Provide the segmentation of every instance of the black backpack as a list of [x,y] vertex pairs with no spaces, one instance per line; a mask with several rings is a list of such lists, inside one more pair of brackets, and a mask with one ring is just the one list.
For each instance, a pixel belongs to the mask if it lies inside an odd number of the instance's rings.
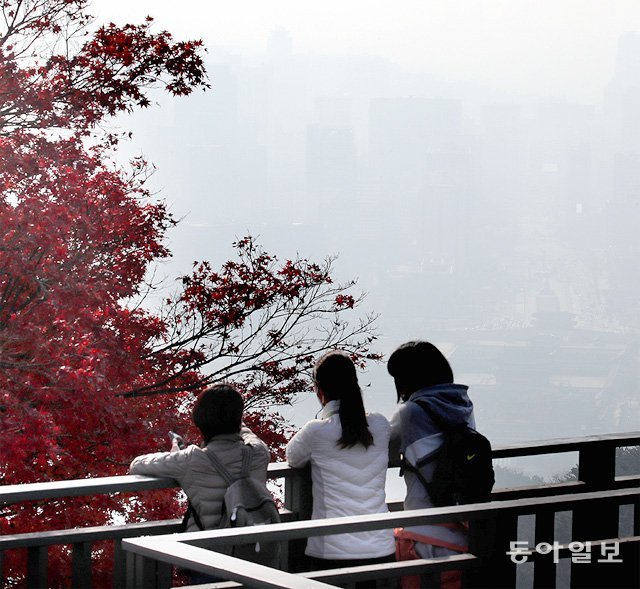
[[[249,476],[250,460],[250,449],[246,446],[242,447],[242,463],[241,472],[238,478],[234,478],[215,455],[205,451],[217,472],[224,478],[228,485],[223,499],[222,514],[218,529],[274,523],[280,522],[279,512],[271,494],[266,485]],[[280,542],[259,542],[258,543],[242,544],[215,549],[219,552],[267,566],[274,567],[279,566]],[[189,515],[193,516],[195,522],[199,529],[204,530],[202,522],[190,501],[189,508],[183,522],[185,528]]]
[[495,478],[492,462],[492,453],[490,441],[483,435],[467,425],[452,426],[443,422],[425,402],[415,401],[442,431],[444,436],[444,441],[437,454],[436,463],[431,482],[428,482],[416,467],[403,460],[403,467],[416,475],[426,489],[435,507],[489,501]]

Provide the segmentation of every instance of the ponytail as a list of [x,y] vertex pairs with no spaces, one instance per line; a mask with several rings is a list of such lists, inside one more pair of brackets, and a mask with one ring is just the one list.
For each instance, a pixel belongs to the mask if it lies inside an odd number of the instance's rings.
[[317,363],[314,370],[314,377],[316,382],[320,387],[328,400],[340,400],[339,415],[342,433],[338,443],[341,448],[349,448],[361,443],[366,449],[373,444],[373,437],[368,427],[361,391],[358,382],[355,366],[350,358],[345,354],[338,352],[328,352]]

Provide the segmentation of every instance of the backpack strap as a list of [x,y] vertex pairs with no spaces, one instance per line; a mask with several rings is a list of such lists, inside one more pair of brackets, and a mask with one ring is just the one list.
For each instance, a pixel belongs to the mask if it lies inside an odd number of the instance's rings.
[[[234,483],[238,479],[235,479],[218,458],[215,454],[205,451],[205,453],[213,465],[215,469],[225,480],[228,486]],[[192,518],[200,530],[205,530],[204,526],[200,517],[192,502],[188,498],[188,507],[184,515],[181,525],[181,531],[186,531],[189,519]],[[251,460],[251,453],[249,448],[243,444],[242,451],[242,462],[240,478],[248,477]]]
[[195,508],[188,498],[188,507],[183,517],[180,527],[180,532],[186,532],[188,525],[189,519],[192,518],[197,526],[201,531],[205,529],[201,519]]
[[249,476],[249,472],[251,461],[251,453],[250,449],[247,445],[243,444],[242,449],[242,458],[241,471],[239,477],[235,478],[231,474],[214,453],[211,453],[205,450],[205,452],[214,467],[225,480],[229,486],[240,478],[245,478]]
[[403,453],[401,456],[401,461],[400,476],[403,476],[403,472],[406,471],[412,472],[418,479],[429,495],[431,497],[431,485],[422,474],[419,469],[406,459]]
[[[404,470],[411,472],[416,475],[416,476],[430,497],[432,492],[432,486],[430,482],[428,482],[417,466],[408,461],[402,453],[401,458],[400,476],[402,476]],[[415,400],[417,401],[412,401],[422,409],[442,432],[444,435],[451,427],[444,423],[437,415],[427,403],[421,400]],[[441,448],[435,452],[436,457],[440,452]]]
[[205,453],[213,465],[215,469],[225,480],[225,481],[229,486],[234,483],[236,479],[235,479],[222,463],[215,454],[209,452],[205,450]]
[[238,478],[248,478],[249,474],[251,462],[251,451],[248,445],[243,444],[242,451],[242,461],[240,477]]

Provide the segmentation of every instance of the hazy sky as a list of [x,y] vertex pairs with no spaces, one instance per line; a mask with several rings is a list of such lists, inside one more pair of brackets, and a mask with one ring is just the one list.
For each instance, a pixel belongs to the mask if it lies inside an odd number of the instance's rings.
[[264,47],[271,31],[282,26],[292,35],[295,53],[375,54],[396,62],[411,70],[419,70],[453,80],[485,85],[501,91],[536,94],[561,100],[599,102],[603,86],[611,78],[618,37],[626,31],[640,31],[640,2],[636,0],[399,0],[325,0],[318,2],[299,0],[181,0],[95,0],[91,9],[100,19],[140,21],[147,13],[155,17],[159,27],[168,29],[179,37],[203,38],[209,47],[221,46],[228,50],[258,50]]
[[[611,247],[606,231],[595,231],[596,244],[567,206],[580,196],[592,204],[588,222],[607,227],[603,204],[616,185],[636,185],[632,165],[618,183],[612,176],[614,152],[634,142],[615,143],[616,132],[590,128],[592,110],[572,107],[536,112],[543,124],[539,133],[525,124],[508,146],[515,146],[513,155],[500,147],[506,132],[488,116],[482,137],[469,125],[453,133],[452,144],[466,157],[423,160],[424,171],[415,166],[410,115],[397,117],[410,140],[397,153],[409,158],[400,188],[388,187],[400,177],[393,167],[372,175],[367,156],[368,102],[355,99],[404,95],[404,79],[423,79],[399,74],[394,68],[371,67],[376,76],[392,69],[395,85],[379,80],[354,99],[353,136],[364,148],[357,154],[359,178],[346,176],[354,195],[375,201],[372,207],[345,197],[342,224],[333,222],[331,206],[317,206],[333,185],[328,183],[311,192],[307,127],[314,123],[310,100],[346,87],[358,92],[358,85],[340,84],[340,76],[356,70],[337,61],[318,65],[308,55],[371,55],[396,63],[413,73],[436,77],[436,82],[405,86],[450,93],[441,97],[465,101],[463,113],[489,102],[511,102],[526,109],[537,101],[589,103],[609,110],[601,125],[637,120],[633,109],[618,118],[612,103],[603,106],[603,91],[613,76],[618,42],[625,32],[640,32],[640,0],[325,0],[313,3],[302,0],[93,0],[92,9],[99,21],[142,22],[147,14],[180,39],[202,38],[214,56],[217,47],[240,59],[224,59],[225,64],[261,59],[271,33],[279,27],[288,30],[302,67],[321,76],[308,83],[304,75],[278,75],[261,85],[264,68],[238,68],[230,74],[220,67],[214,80],[210,117],[193,117],[220,140],[201,150],[197,132],[186,149],[177,148],[168,110],[154,109],[149,120],[135,110],[136,136],[133,147],[160,166],[152,187],[174,204],[176,216],[188,215],[170,237],[175,256],[167,276],[186,272],[192,259],[208,258],[220,264],[231,255],[228,243],[248,232],[259,236],[267,249],[284,259],[296,251],[319,260],[328,253],[340,253],[335,275],[344,280],[360,276],[359,287],[370,293],[363,310],[380,312],[378,350],[387,354],[404,339],[431,337],[428,331],[469,320],[469,326],[526,326],[543,290],[552,288],[560,310],[575,313],[588,329],[613,322],[606,304],[616,305],[611,280],[635,273],[623,256],[610,273],[604,266]],[[510,376],[493,389],[487,384],[474,401],[492,439],[501,443],[625,429],[617,401],[590,403],[601,385],[585,387],[583,405],[578,408],[564,395],[531,411],[512,393]],[[383,364],[371,368],[364,380],[370,405],[390,415],[396,404]],[[455,370],[479,382],[487,378],[472,345],[466,357],[461,351]],[[291,412],[299,424],[318,411],[314,395]],[[604,380],[613,372],[604,353],[599,364],[591,359],[585,369],[587,380],[597,364]],[[445,290],[429,288],[438,279],[438,258],[451,269]],[[330,158],[320,159],[318,175],[342,174],[343,168]],[[223,133],[242,131],[243,150]],[[435,132],[434,152],[450,144]],[[617,242],[623,247],[638,234],[627,231]],[[439,177],[451,183],[453,192],[440,192]],[[402,206],[383,206],[390,193]],[[228,126],[212,124],[233,112]],[[263,109],[252,110],[254,90]],[[529,372],[523,371],[522,384],[530,389]],[[451,234],[443,226],[459,216]],[[550,202],[561,216],[547,214]],[[459,333],[446,342],[452,351]],[[621,293],[633,290],[618,281]],[[370,190],[381,179],[381,190]]]

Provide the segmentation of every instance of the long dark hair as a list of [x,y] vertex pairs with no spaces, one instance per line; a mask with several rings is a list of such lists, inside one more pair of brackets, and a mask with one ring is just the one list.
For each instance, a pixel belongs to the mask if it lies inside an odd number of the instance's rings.
[[346,354],[336,351],[327,353],[318,360],[314,368],[314,379],[317,385],[322,389],[326,400],[340,400],[339,416],[342,430],[342,435],[337,443],[343,448],[349,448],[361,443],[366,449],[373,444],[373,437],[368,427],[363,403],[361,390],[358,383],[355,365],[351,359]]

